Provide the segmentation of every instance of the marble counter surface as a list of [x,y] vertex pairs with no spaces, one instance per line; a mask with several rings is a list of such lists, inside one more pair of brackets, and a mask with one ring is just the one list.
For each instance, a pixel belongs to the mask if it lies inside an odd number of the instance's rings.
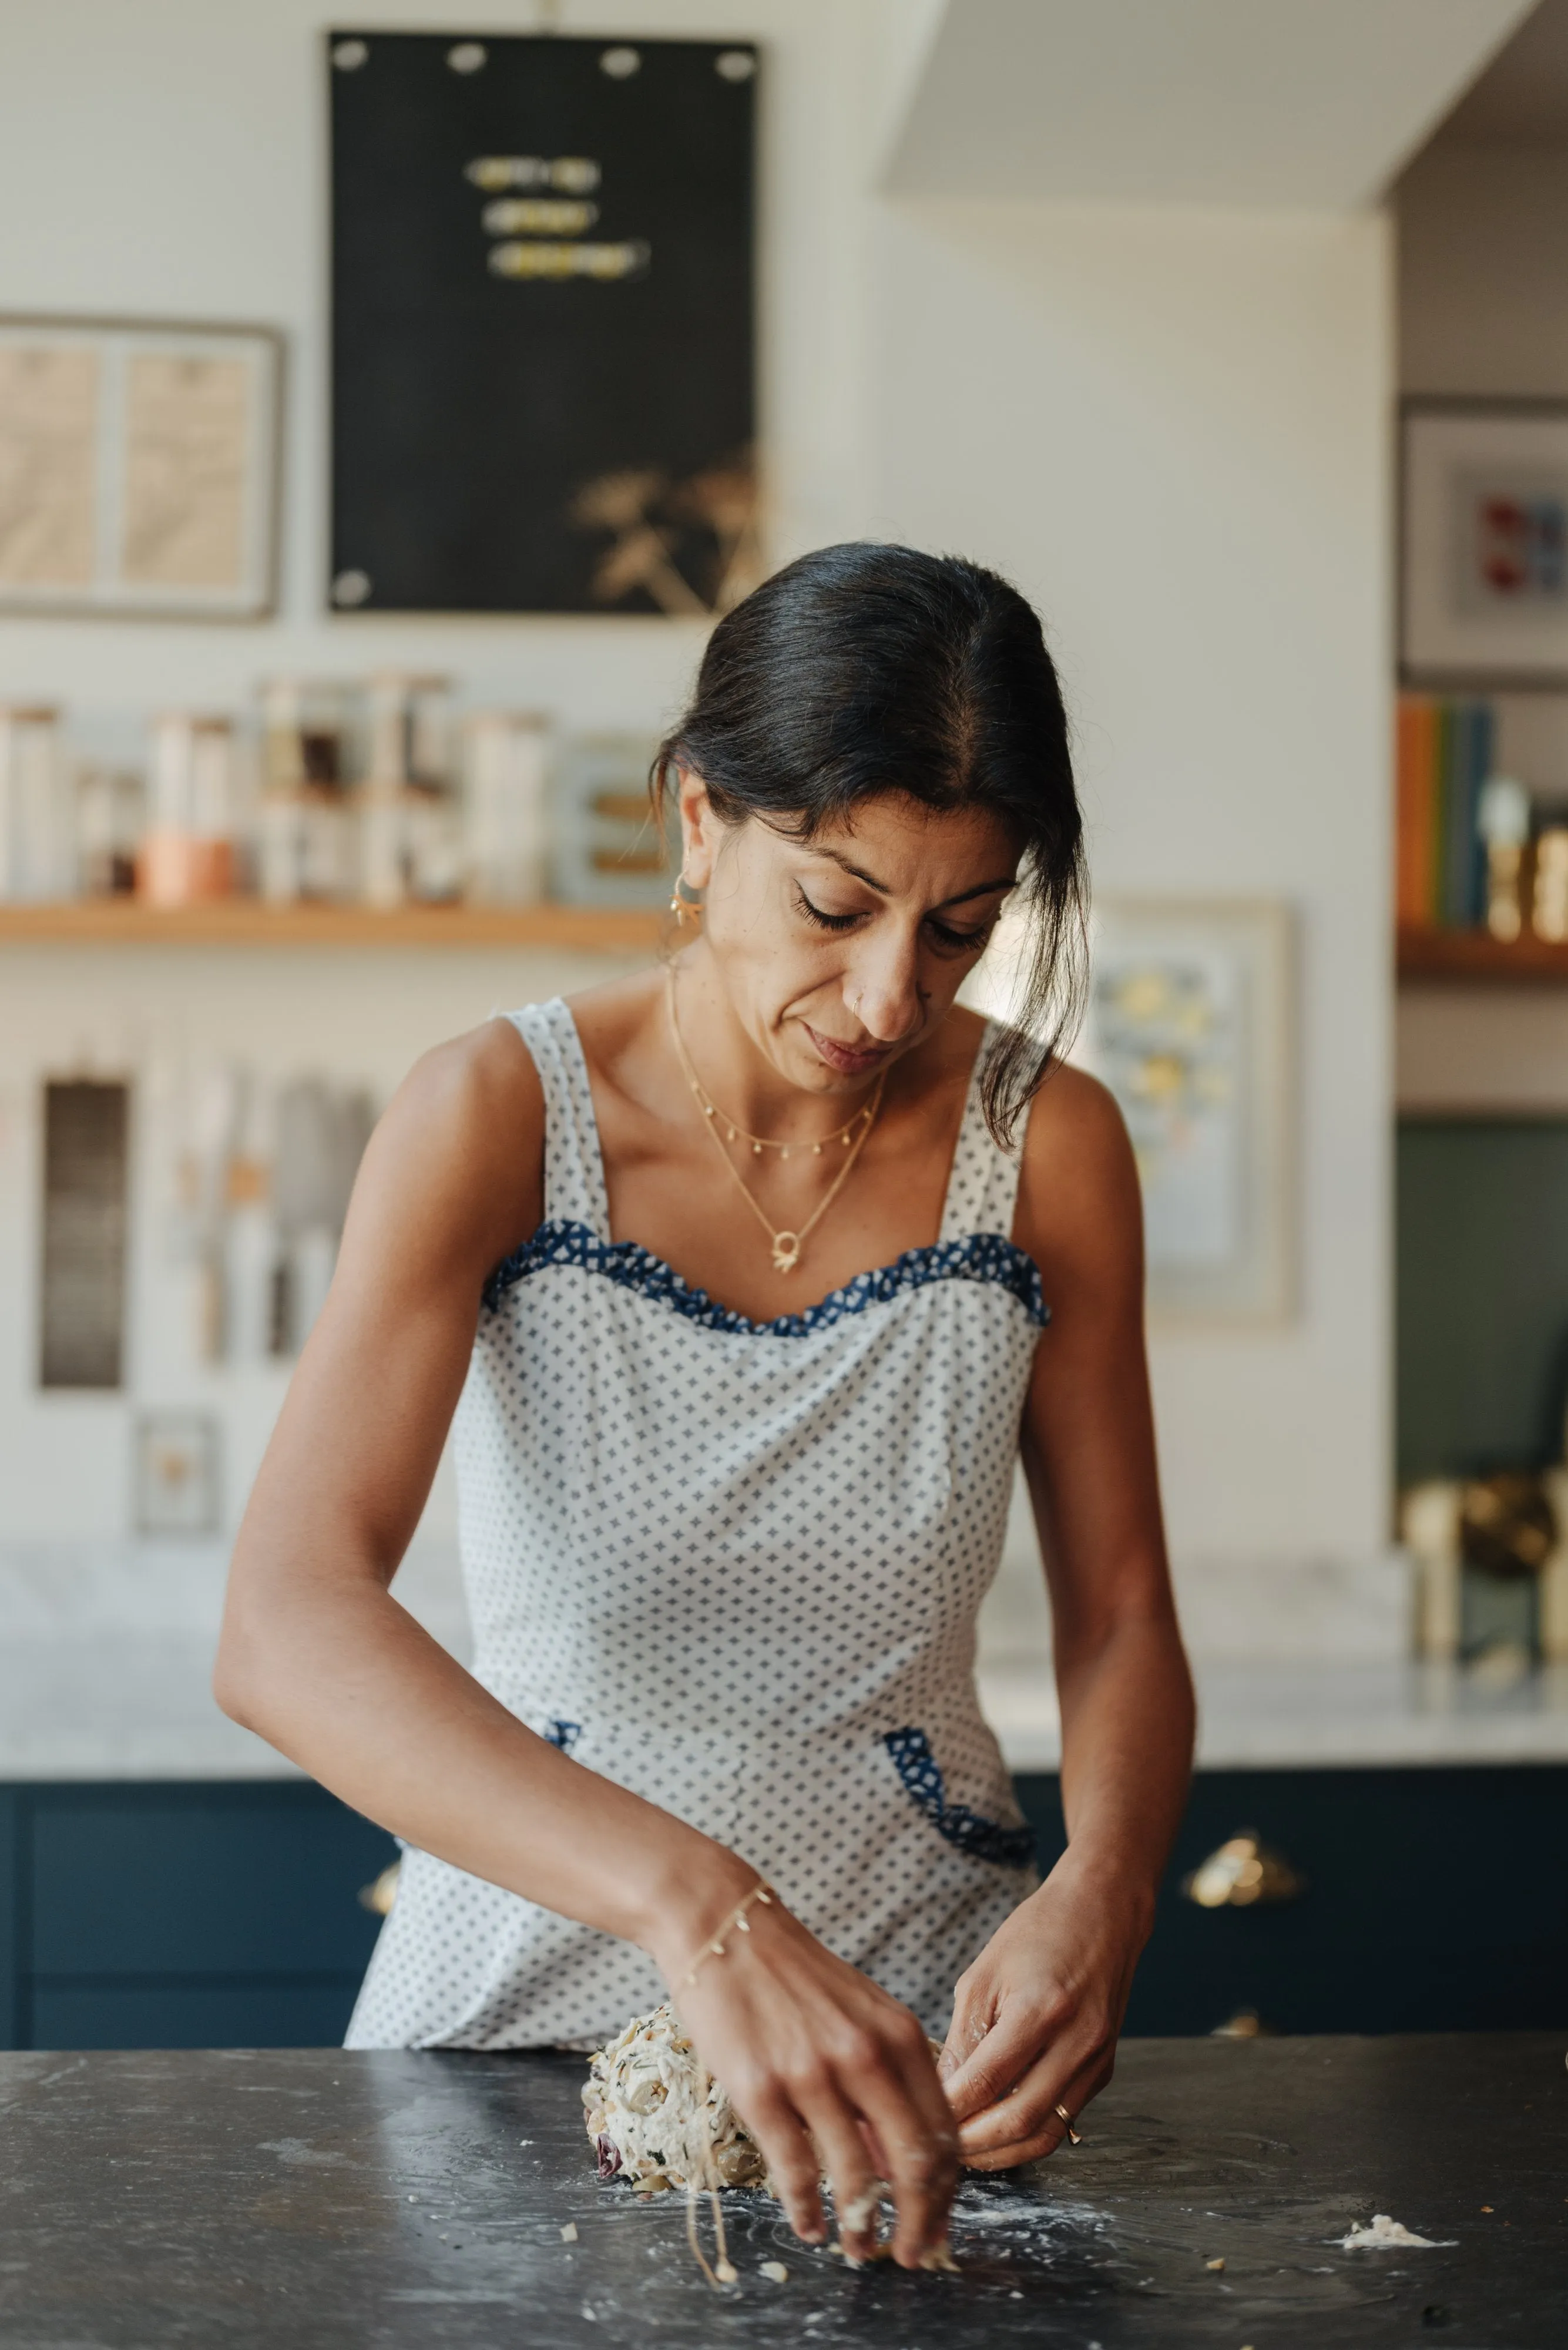
[[[1500,1679],[1444,1666],[1316,1659],[1299,1663],[1199,1659],[1194,1662],[1199,1709],[1198,1767],[1225,1769],[1545,1762],[1568,1762],[1568,1666]],[[1060,1761],[1060,1723],[1047,1661],[1033,1670],[999,1669],[981,1673],[981,1701],[1013,1772],[1053,1770]]]
[[[227,1556],[216,1544],[52,1546],[11,1544],[0,1549],[0,1782],[116,1779],[242,1779],[299,1775],[274,1748],[223,1714],[210,1687],[221,1617]],[[443,1645],[466,1660],[470,1647],[465,1612],[445,1556],[411,1555],[399,1578],[398,1597]]]
[[[1210,1768],[1568,1761],[1568,1669],[1560,1668],[1499,1688],[1445,1669],[1317,1661],[1301,1666],[1220,1664],[1199,1668],[1199,1764]],[[263,1777],[292,1774],[292,1767],[265,1742],[222,1715],[209,1693],[213,1637],[147,1630],[85,1635],[36,1630],[0,1640],[0,1781]],[[981,1671],[981,1700],[1014,1771],[1053,1770],[1059,1760],[1059,1723],[1047,1659],[1033,1669]]]
[[[118,1778],[236,1778],[291,1775],[292,1767],[268,1745],[220,1713],[209,1690],[226,1563],[219,1545],[110,1545],[69,1551],[0,1547],[0,1781]],[[1303,1653],[1294,1660],[1204,1654],[1201,1614],[1192,1622],[1200,1705],[1199,1767],[1305,1767],[1568,1761],[1568,1666],[1518,1677],[1399,1662],[1384,1645],[1372,1656],[1312,1653],[1313,1623],[1300,1623]],[[1041,1599],[1035,1617],[989,1607],[981,1622],[981,1700],[1013,1771],[1051,1771],[1060,1760],[1059,1724]],[[455,1656],[471,1653],[462,1596],[450,1552],[434,1544],[412,1550],[396,1582],[397,1598]]]

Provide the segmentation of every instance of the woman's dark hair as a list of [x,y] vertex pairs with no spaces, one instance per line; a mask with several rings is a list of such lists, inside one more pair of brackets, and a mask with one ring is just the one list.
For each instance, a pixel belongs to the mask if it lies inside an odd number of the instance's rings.
[[1022,840],[1020,888],[1032,918],[1012,1023],[982,1075],[982,1106],[992,1134],[1005,1145],[1083,1005],[1086,888],[1082,827],[1060,688],[1036,613],[1011,584],[976,564],[892,545],[847,542],[809,553],[772,576],[719,622],[705,650],[691,706],[658,754],[649,783],[660,815],[680,765],[701,775],[717,816],[727,823],[753,816],[804,840],[873,797],[899,791],[937,810],[972,805],[996,810]]

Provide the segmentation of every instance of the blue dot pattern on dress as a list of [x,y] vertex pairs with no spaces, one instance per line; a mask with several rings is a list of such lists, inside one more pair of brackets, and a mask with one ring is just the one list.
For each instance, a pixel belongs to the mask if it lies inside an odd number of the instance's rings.
[[[995,1032],[988,1029],[970,1084],[938,1242],[862,1275],[807,1311],[757,1324],[718,1305],[646,1250],[611,1238],[591,1090],[571,1011],[558,999],[512,1015],[538,1067],[545,1105],[545,1222],[490,1281],[454,1430],[462,1551],[481,1684],[563,1752],[731,1846],[770,1879],[811,1929],[942,2032],[957,1977],[1036,1880],[1010,1779],[973,1691],[974,1619],[1000,1561],[1027,1382],[1045,1315],[1036,1266],[1009,1238],[1019,1169],[985,1129],[978,1079]],[[348,2033],[350,2047],[595,2045],[666,1994],[659,1971],[641,1950],[410,1848]]]

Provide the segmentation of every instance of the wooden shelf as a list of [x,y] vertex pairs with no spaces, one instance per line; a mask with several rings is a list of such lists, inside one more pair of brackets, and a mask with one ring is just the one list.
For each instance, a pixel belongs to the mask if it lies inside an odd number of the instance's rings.
[[1528,933],[1511,944],[1498,940],[1484,931],[1428,930],[1401,926],[1397,934],[1397,966],[1400,981],[1447,983],[1542,985],[1568,982],[1568,943],[1545,941]]
[[[392,910],[305,903],[281,907],[243,898],[176,908],[153,907],[130,898],[38,905],[0,905],[0,944],[145,945],[372,949],[438,948],[475,950],[552,947],[585,952],[628,954],[654,951],[669,920],[661,910],[542,904],[525,907],[409,906]],[[1482,931],[1399,928],[1397,969],[1401,982],[1527,985],[1568,983],[1568,945],[1527,936],[1509,945]]]
[[432,948],[475,949],[555,947],[587,952],[636,953],[655,948],[667,918],[655,910],[592,908],[549,903],[525,907],[410,906],[387,910],[358,906],[309,904],[277,906],[243,898],[174,908],[151,906],[128,898],[42,905],[0,905],[0,944],[135,945],[381,949]]

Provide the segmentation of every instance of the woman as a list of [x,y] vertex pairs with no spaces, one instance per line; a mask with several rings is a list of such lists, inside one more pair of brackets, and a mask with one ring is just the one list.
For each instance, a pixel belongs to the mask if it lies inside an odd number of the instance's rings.
[[[895,2189],[895,2258],[911,2266],[943,2239],[959,2163],[998,2168],[1051,2151],[1105,2080],[1186,1784],[1192,1711],[1163,1553],[1141,1332],[1140,1204],[1126,1136],[1105,1092],[1034,1041],[1081,939],[1081,833],[1058,686],[1033,610],[990,572],[896,547],[847,545],[791,565],[719,624],[656,782],[677,794],[685,854],[677,909],[701,908],[699,935],[664,966],[492,1023],[421,1061],[382,1119],[361,1170],[332,1294],[301,1360],[237,1545],[216,1684],[223,1704],[410,1847],[349,2033],[350,2046],[592,2045],[667,1994],[761,2144],[797,2232],[820,2241],[819,2155],[853,2253],[873,2177]],[[1063,1726],[1067,1849],[1043,1885],[972,1684],[973,1618],[996,1569],[1020,1445],[1048,1564]],[[400,1609],[389,1592],[455,1411],[463,1556],[478,1654],[465,1672]],[[1029,909],[1033,958],[1020,1028],[992,1028],[954,1002],[1015,889]],[[924,2034],[947,2029],[940,2074]]]

